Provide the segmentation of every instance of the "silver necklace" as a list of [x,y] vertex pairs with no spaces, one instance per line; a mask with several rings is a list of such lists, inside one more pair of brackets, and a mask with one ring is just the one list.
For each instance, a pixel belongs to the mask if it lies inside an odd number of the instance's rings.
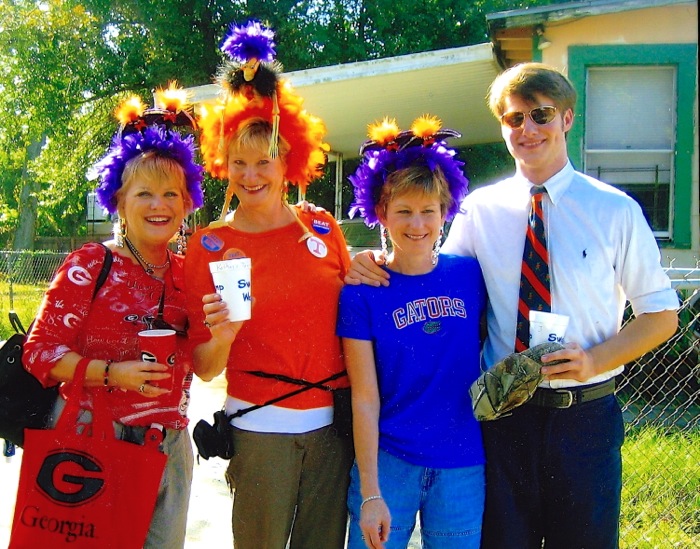
[[170,259],[169,254],[166,249],[167,258],[165,262],[160,265],[156,265],[147,261],[128,238],[124,237],[124,241],[131,252],[143,267],[147,274],[152,275],[157,270],[165,268],[170,265]]

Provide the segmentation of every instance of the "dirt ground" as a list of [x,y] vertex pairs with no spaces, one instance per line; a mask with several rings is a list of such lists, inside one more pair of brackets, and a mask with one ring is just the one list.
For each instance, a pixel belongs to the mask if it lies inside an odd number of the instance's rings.
[[[193,483],[188,518],[186,549],[198,549],[227,548],[233,546],[230,522],[232,500],[223,476],[228,462],[216,458],[201,460],[198,465],[195,461]],[[18,449],[16,455],[7,461],[0,456],[0,548],[6,548],[9,542],[9,537],[14,507],[22,450]],[[190,430],[202,417],[211,423],[213,412],[220,408],[225,398],[225,380],[222,375],[209,383],[205,383],[195,378],[192,389],[192,399],[189,414],[191,420]],[[420,539],[415,532],[408,549],[420,549]]]

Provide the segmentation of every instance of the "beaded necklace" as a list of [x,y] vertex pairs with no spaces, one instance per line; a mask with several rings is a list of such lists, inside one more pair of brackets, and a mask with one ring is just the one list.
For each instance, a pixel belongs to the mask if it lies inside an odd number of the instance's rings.
[[160,265],[156,265],[147,261],[128,238],[125,236],[124,241],[131,252],[143,267],[147,274],[153,275],[155,271],[161,269],[165,268],[170,265],[170,261],[169,252],[166,250],[167,257],[165,262]]

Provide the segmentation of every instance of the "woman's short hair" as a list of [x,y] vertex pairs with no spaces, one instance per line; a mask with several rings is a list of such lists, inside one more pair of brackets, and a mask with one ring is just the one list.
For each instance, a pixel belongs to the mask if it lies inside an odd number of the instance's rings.
[[448,184],[439,166],[433,170],[424,165],[415,165],[395,171],[388,175],[384,184],[381,189],[380,196],[376,206],[378,216],[381,212],[382,217],[386,217],[387,208],[389,203],[398,196],[411,192],[421,192],[429,196],[437,195],[440,205],[441,215],[444,216],[453,203],[453,198],[450,192]]

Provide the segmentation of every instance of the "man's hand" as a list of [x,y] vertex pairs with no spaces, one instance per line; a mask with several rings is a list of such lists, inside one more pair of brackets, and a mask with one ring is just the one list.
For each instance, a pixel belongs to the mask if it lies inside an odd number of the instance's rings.
[[377,287],[381,285],[385,286],[389,286],[389,273],[381,267],[386,261],[384,254],[380,252],[376,253],[370,250],[366,250],[356,254],[352,260],[349,270],[344,279],[345,283],[354,285],[365,284],[371,285]]
[[[540,372],[550,380],[563,379],[575,380],[581,382],[585,382],[599,373],[596,369],[593,358],[590,353],[586,352],[578,343],[566,343],[564,349],[543,355],[541,358],[543,365]],[[559,364],[547,366],[546,363],[557,360],[561,360],[566,361]]]
[[569,360],[566,363],[548,366],[544,365],[541,371],[550,379],[572,379],[584,382],[595,376],[632,361],[666,341],[676,332],[678,321],[678,316],[676,310],[665,310],[660,312],[640,314],[624,326],[621,331],[603,342],[585,350],[575,343],[566,344],[565,349],[542,356],[542,363],[554,360]]
[[315,205],[316,204],[306,201],[307,200],[302,200],[295,205],[300,208],[303,212],[316,213],[321,213],[326,211],[323,207]]

